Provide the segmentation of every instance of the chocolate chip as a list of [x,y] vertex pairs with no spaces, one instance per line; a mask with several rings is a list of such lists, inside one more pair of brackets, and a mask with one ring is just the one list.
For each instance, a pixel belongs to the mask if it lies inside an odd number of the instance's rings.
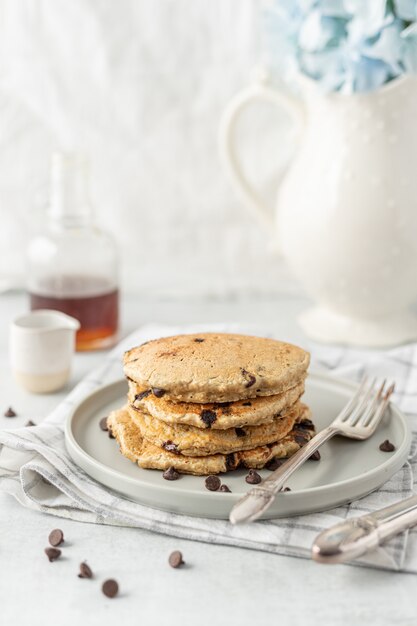
[[235,455],[234,453],[230,453],[226,455],[226,466],[227,470],[231,470],[235,469],[236,466]]
[[79,578],[86,578],[90,579],[93,577],[93,573],[91,569],[87,563],[86,562],[82,562],[79,567],[80,571],[78,575]]
[[230,407],[232,403],[233,402],[217,402],[219,403],[215,403],[217,407],[226,408]]
[[229,487],[227,485],[223,484],[222,484],[220,488],[220,491],[223,492],[231,493],[231,491]]
[[379,449],[382,451],[387,452],[391,452],[395,450],[395,446],[387,439],[387,440],[380,444]]
[[165,480],[171,480],[169,481],[177,480],[180,476],[178,472],[174,469],[175,468],[171,466],[166,470],[164,471],[162,475]]
[[109,598],[113,598],[118,594],[119,588],[117,581],[113,579],[108,579],[103,583],[102,587],[102,591],[105,596]]
[[4,413],[4,416],[9,418],[16,417],[17,415],[17,413],[11,408],[13,407],[9,407]]
[[237,437],[245,437],[246,435],[246,433],[244,429],[238,427],[234,429]]
[[145,398],[151,394],[153,392],[149,389],[143,391],[138,394],[136,394],[134,398],[136,400],[134,401],[139,401]]
[[275,471],[277,469],[284,463],[286,459],[274,458],[272,459],[266,463],[265,468],[271,471]]
[[49,560],[49,562],[52,562],[58,559],[61,555],[61,551],[57,548],[51,547],[45,548],[45,553],[47,556]]
[[179,451],[177,445],[170,440],[166,440],[168,441],[162,443],[162,447],[167,451],[172,453],[179,454]]
[[216,412],[211,410],[202,410],[200,414],[201,420],[205,423],[208,428],[211,428],[212,424],[216,421],[217,417]]
[[254,470],[250,469],[247,476],[245,477],[245,481],[249,484],[259,484],[262,480],[261,476]]
[[58,529],[54,529],[54,530],[50,532],[48,539],[49,542],[51,546],[56,547],[60,545],[64,540],[64,535],[62,530]]
[[196,338],[195,337],[194,342],[200,343],[204,342],[204,339],[202,338]]
[[241,371],[242,375],[246,378],[246,382],[245,387],[248,388],[254,385],[256,381],[256,377],[252,374],[246,370],[242,368]]
[[160,398],[164,396],[166,392],[166,390],[159,388],[152,388],[152,393],[158,398]]
[[308,419],[305,419],[295,424],[295,428],[300,429],[313,429],[314,427],[314,425],[312,421]]
[[115,437],[112,432],[111,428],[108,425],[108,437],[111,439],[115,439]]
[[220,487],[221,483],[221,482],[218,476],[213,475],[209,475],[205,480],[205,486],[208,490],[213,491],[218,491]]
[[281,489],[281,491],[286,492],[288,492],[292,490],[288,487],[284,487],[286,488]]
[[305,445],[309,440],[303,436],[298,434],[296,434],[294,438],[295,442],[299,444],[300,446],[301,447]]
[[107,431],[109,430],[107,424],[107,416],[102,418],[101,418],[99,422],[99,426],[102,431]]
[[249,401],[245,402],[241,405],[244,406],[252,406],[252,403]]
[[25,425],[25,427],[32,427],[37,425],[32,421],[32,420],[28,420]]
[[185,563],[183,560],[182,553],[179,551],[175,551],[170,554],[170,555],[168,560],[169,564],[172,568],[177,568],[184,564]]
[[310,460],[319,461],[321,458],[320,452],[317,449],[309,458]]

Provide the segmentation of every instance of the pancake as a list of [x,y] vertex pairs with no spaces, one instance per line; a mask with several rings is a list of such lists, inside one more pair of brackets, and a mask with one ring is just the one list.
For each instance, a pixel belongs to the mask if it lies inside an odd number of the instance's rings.
[[200,334],[180,335],[153,340],[127,351],[124,356],[124,372],[127,377],[146,389],[156,389],[159,395],[175,401],[200,403],[213,402],[226,402],[280,394],[292,388],[305,378],[309,362],[309,354],[297,346],[267,338],[230,334],[204,333]]
[[203,404],[179,402],[174,402],[165,396],[159,397],[155,396],[150,389],[142,387],[129,380],[129,387],[128,398],[133,407],[169,424],[182,424],[196,427],[202,429],[218,429],[222,430],[249,425],[253,426],[270,422],[284,409],[293,405],[304,392],[304,381],[280,394],[255,398],[248,400],[242,400],[229,403],[207,403]]
[[313,437],[315,433],[314,427],[311,422],[307,421],[295,425],[292,431],[281,440],[266,446],[260,446],[253,449],[229,454],[218,454],[201,457],[194,457],[175,454],[160,448],[144,440],[139,429],[132,421],[127,406],[112,412],[108,418],[107,423],[118,443],[122,454],[127,458],[136,463],[142,468],[164,470],[172,467],[181,473],[197,475],[206,475],[227,472],[242,467],[257,469],[261,469],[270,461],[275,458],[286,458],[295,453],[302,445]]
[[172,452],[186,456],[204,456],[220,453],[227,454],[238,451],[251,449],[279,441],[291,431],[296,421],[309,418],[310,412],[307,406],[298,402],[272,421],[262,425],[213,431],[201,429],[186,425],[174,425],[168,424],[145,413],[129,407],[128,411],[132,420],[139,428],[144,439],[159,447]]

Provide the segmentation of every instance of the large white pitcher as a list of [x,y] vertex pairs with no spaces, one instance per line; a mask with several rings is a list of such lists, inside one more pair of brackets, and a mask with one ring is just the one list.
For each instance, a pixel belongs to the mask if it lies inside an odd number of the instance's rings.
[[[306,332],[315,339],[356,345],[386,346],[417,338],[417,318],[407,310],[417,297],[417,77],[406,77],[395,80],[374,93],[349,95],[323,93],[313,81],[302,79],[303,103],[261,82],[238,94],[224,113],[221,130],[222,152],[232,178],[249,206],[264,220],[273,223],[279,248],[292,269],[307,291],[318,302],[316,307],[302,314],[300,322]],[[275,217],[265,206],[243,175],[234,146],[234,127],[243,108],[260,98],[275,103],[293,114],[302,131],[299,148],[280,186]]]

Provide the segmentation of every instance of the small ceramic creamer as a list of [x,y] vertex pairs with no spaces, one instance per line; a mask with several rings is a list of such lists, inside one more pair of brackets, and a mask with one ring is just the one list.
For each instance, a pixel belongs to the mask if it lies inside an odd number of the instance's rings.
[[40,310],[18,317],[12,322],[10,332],[10,354],[12,371],[18,383],[28,391],[35,393],[48,393],[59,389],[65,385],[69,378],[72,358],[75,350],[75,335],[80,326],[79,322],[74,318],[60,312],[49,310]]

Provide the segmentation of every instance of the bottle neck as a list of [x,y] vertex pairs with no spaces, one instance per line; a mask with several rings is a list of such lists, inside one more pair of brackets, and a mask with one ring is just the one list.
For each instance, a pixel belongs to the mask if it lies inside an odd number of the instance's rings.
[[89,198],[88,179],[88,165],[87,160],[82,154],[57,152],[53,156],[51,166],[50,193],[48,212],[49,219],[53,225],[68,228],[77,228],[92,225],[93,217],[92,205]]

